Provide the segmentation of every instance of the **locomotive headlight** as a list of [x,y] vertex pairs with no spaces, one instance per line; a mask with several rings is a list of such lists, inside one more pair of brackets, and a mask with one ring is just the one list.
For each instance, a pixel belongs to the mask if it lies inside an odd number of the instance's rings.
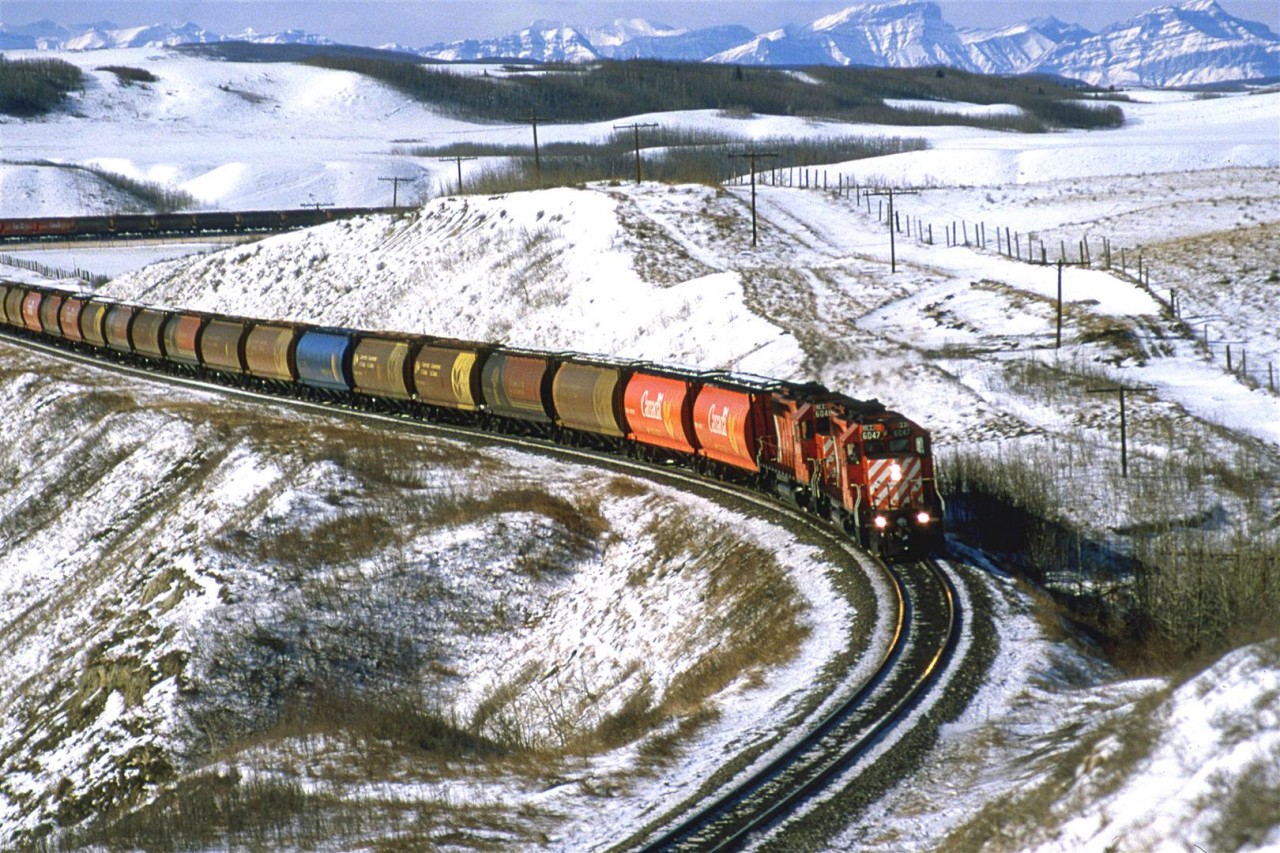
[[931,519],[929,513],[925,511],[921,511],[916,515],[916,520],[920,525],[924,525],[929,523]]
[[902,469],[899,463],[893,463],[890,465],[889,472],[890,480],[895,483],[900,482],[903,478]]
[[878,514],[874,519],[874,524],[876,528],[882,530],[886,528],[888,524],[888,521],[886,517]]

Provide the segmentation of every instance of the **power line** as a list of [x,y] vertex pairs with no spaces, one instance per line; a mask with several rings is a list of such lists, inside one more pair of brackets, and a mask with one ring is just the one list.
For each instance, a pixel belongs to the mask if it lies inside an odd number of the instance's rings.
[[757,246],[758,240],[756,204],[756,158],[775,158],[779,156],[776,152],[757,152],[753,150],[742,154],[729,154],[730,159],[749,159],[751,175],[751,203],[752,225],[752,247]]
[[[1060,349],[1061,345],[1062,331],[1063,305],[1063,266],[1080,266],[1084,263],[1078,263],[1072,264],[1060,258],[1056,265],[1057,267],[1057,300],[1056,323],[1055,349]],[[1123,410],[1123,397],[1122,399],[1122,412]]]
[[401,182],[410,182],[417,179],[409,177],[403,177],[394,176],[390,177],[379,177],[378,181],[393,182],[393,208],[398,207],[398,184]]
[[1127,478],[1127,430],[1125,396],[1127,391],[1152,391],[1157,390],[1152,386],[1132,386],[1119,385],[1112,387],[1087,389],[1087,393],[1114,393],[1118,392],[1120,409],[1120,430],[1122,477]]
[[530,118],[522,121],[528,122],[532,127],[536,177],[538,187],[542,188],[543,184],[537,126],[538,119],[536,113],[536,109],[531,108],[530,113]]
[[437,159],[442,162],[456,162],[457,166],[458,188],[458,194],[461,195],[463,186],[461,163],[467,161],[478,159],[475,156],[468,156],[456,155],[452,157],[442,157]]
[[919,190],[899,190],[892,188],[867,193],[878,196],[887,196],[889,201],[888,222],[890,237],[891,259],[891,273],[896,272],[895,216],[893,206],[893,201],[895,193],[899,195],[919,195]]
[[634,133],[635,166],[636,172],[636,182],[638,186],[642,181],[639,132],[641,128],[655,128],[660,126],[656,123],[633,123],[629,125],[615,125],[614,130],[621,130],[632,129]]

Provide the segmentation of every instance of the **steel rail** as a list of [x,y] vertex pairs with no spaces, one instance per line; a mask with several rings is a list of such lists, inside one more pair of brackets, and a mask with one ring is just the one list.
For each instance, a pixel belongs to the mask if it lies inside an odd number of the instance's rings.
[[[803,802],[871,752],[893,728],[909,715],[932,684],[958,639],[959,617],[955,607],[956,593],[949,577],[933,560],[891,570],[905,601],[903,628],[874,679],[844,702],[799,742],[768,765],[693,814],[682,819],[642,845],[642,851],[692,850],[713,851],[741,848],[751,836],[773,826]],[[937,597],[936,602],[921,601],[929,593]],[[921,589],[921,583],[932,584],[932,589]],[[915,570],[912,578],[903,570]],[[939,605],[942,619],[937,621]]]

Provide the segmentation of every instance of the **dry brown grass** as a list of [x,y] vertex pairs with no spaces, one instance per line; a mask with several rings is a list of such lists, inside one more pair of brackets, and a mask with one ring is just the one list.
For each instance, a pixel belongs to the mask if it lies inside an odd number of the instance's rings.
[[[1125,784],[1139,764],[1151,753],[1160,729],[1151,723],[1151,716],[1167,695],[1166,691],[1149,694],[1127,709],[1106,714],[1100,723],[1088,727],[1076,721],[1029,741],[1017,733],[1004,733],[997,724],[990,725],[984,737],[974,741],[976,750],[993,743],[1004,751],[1017,742],[1024,745],[1024,754],[1013,773],[1017,782],[1008,792],[986,802],[977,814],[940,840],[939,850],[980,850],[999,853],[1018,851],[1053,839],[1054,827],[1047,821],[1048,815],[1076,813],[1081,804],[1073,802],[1080,797],[1104,798]],[[974,765],[986,761],[983,754],[972,758]]]

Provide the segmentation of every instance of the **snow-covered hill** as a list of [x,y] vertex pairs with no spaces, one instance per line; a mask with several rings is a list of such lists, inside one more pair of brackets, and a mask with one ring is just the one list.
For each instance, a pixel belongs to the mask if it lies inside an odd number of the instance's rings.
[[[695,719],[658,728],[642,746],[612,743],[549,768],[514,760],[474,761],[499,730],[548,736],[649,709],[736,622],[695,618],[715,596],[715,555],[734,519],[700,501],[559,464],[535,465],[515,482],[512,456],[494,451],[460,467],[455,445],[133,383],[0,347],[5,464],[0,473],[0,707],[18,709],[0,724],[0,844],[43,823],[73,825],[115,797],[154,797],[153,810],[180,813],[173,789],[268,795],[299,809],[281,833],[316,824],[334,848],[387,844],[385,825],[422,839],[443,809],[479,843],[529,847],[600,847],[703,779],[725,749],[786,727],[786,716],[859,615],[841,604],[817,554],[796,554],[772,525],[748,526],[750,559],[780,566],[806,640],[710,696]],[[105,292],[149,302],[563,347],[809,379],[896,406],[933,428],[941,458],[972,450],[1073,474],[1063,505],[1071,520],[1106,535],[1161,508],[1264,536],[1274,535],[1280,471],[1280,399],[1225,372],[1223,342],[1247,341],[1251,364],[1280,363],[1278,92],[1199,99],[1181,93],[1135,92],[1124,130],[1025,136],[955,127],[923,128],[930,150],[823,167],[827,176],[922,189],[895,202],[899,215],[934,225],[935,243],[899,234],[892,275],[885,226],[864,201],[782,186],[757,187],[761,243],[752,247],[747,187],[592,186],[486,197],[430,197],[415,212],[335,224],[143,268],[139,260],[184,248],[74,248],[22,254],[54,266],[121,271]],[[834,849],[925,850],[993,835],[993,813],[1006,849],[1142,849],[1280,845],[1274,813],[1247,818],[1280,787],[1275,642],[1244,647],[1185,683],[1123,677],[1059,630],[1056,618],[975,557],[970,579],[989,601],[997,660],[972,707],[943,731],[926,765],[830,842]],[[92,162],[201,194],[227,207],[296,203],[302,192],[345,204],[384,203],[389,169],[454,169],[391,151],[404,140],[527,139],[528,127],[479,126],[440,117],[366,78],[321,69],[207,62],[148,49],[63,57],[83,65],[94,80],[70,114],[4,125],[0,216],[110,209],[102,184],[58,165]],[[420,690],[440,718],[473,735],[468,761],[450,765],[401,731],[345,725],[317,735],[310,705],[262,726],[291,689],[324,680]],[[1151,290],[1101,268],[1064,270],[1064,348],[1053,349],[1055,271],[941,239],[951,222],[1069,244],[1105,237],[1151,264]],[[752,134],[896,134],[896,129],[700,113],[635,118]],[[1130,399],[1130,480],[1118,477],[1115,399],[1083,392],[1099,380],[1155,388]],[[108,63],[148,68],[161,82],[128,88],[94,67]],[[1160,305],[1172,286],[1196,335],[1189,339]],[[555,139],[597,139],[609,128],[553,126]],[[332,802],[357,803],[367,823],[339,823]],[[492,636],[454,634],[462,620],[502,629]],[[656,559],[664,530],[690,546]],[[1167,490],[1159,471],[1199,464]],[[546,542],[565,542],[568,562],[552,561]],[[1244,470],[1272,486],[1236,488]]]

